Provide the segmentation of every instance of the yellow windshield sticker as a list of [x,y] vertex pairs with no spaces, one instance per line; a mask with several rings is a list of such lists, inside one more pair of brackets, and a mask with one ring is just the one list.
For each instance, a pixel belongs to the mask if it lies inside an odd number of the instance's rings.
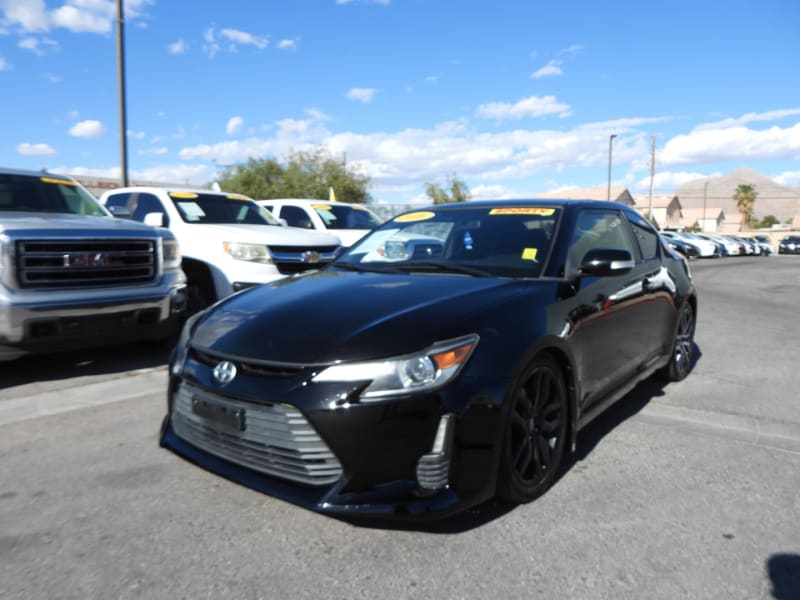
[[198,194],[190,192],[170,192],[169,195],[174,198],[185,199],[191,199],[198,198]]
[[362,206],[355,204],[357,205],[353,205],[352,208],[354,210],[361,210],[363,211],[368,210],[364,207]]
[[313,208],[317,210],[332,210],[332,207],[328,205],[320,204],[315,204],[314,203]]
[[489,215],[530,215],[551,216],[555,213],[555,209],[549,208],[519,207],[515,207],[511,208],[501,208],[491,209]]
[[65,185],[72,186],[77,186],[76,182],[69,180],[44,177],[39,178],[42,182],[49,183]]
[[398,217],[393,220],[396,222],[403,223],[407,223],[421,221],[430,219],[435,217],[435,213],[428,211],[421,211],[419,212],[409,213]]
[[533,261],[537,260],[538,248],[524,248],[521,257],[522,260],[528,260]]
[[245,196],[238,194],[228,194],[226,197],[229,199],[234,200],[245,201],[249,200],[249,198]]

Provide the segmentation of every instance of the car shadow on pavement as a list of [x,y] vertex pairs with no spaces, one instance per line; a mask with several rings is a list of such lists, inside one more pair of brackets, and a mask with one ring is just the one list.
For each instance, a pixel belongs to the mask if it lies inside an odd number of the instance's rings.
[[[587,457],[598,444],[610,433],[620,425],[640,412],[653,398],[662,396],[669,383],[662,381],[656,377],[652,377],[640,383],[629,393],[602,413],[579,432],[575,452],[567,454],[553,486],[557,484],[574,466]],[[518,505],[496,500],[490,500],[478,506],[440,521],[426,522],[397,522],[381,520],[342,519],[354,526],[360,527],[410,531],[439,534],[451,534],[462,533],[482,526],[518,508]],[[694,343],[692,363],[689,374],[689,378],[702,356],[698,346]]]
[[29,355],[10,362],[0,362],[0,389],[47,381],[54,381],[86,376],[110,374],[166,365],[175,342],[175,339],[156,342],[152,341],[50,354]]
[[795,600],[800,598],[800,555],[788,553],[782,553],[778,554],[773,554],[768,560],[766,566],[771,584],[771,593],[772,597],[778,600]]

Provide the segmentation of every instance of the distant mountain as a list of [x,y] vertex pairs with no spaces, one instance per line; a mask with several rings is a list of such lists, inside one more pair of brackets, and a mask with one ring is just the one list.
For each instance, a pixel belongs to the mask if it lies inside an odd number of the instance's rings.
[[703,208],[705,187],[708,182],[706,202],[707,208],[721,208],[728,218],[739,213],[733,196],[738,185],[743,184],[752,184],[758,194],[754,206],[754,217],[761,220],[768,215],[773,215],[783,222],[800,214],[800,190],[782,186],[766,176],[750,168],[739,168],[724,176],[697,179],[681,185],[674,193],[678,195],[682,208]]

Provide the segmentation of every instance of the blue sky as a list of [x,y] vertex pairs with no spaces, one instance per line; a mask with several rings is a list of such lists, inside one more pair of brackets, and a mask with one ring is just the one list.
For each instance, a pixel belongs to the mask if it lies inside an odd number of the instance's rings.
[[[375,201],[410,202],[423,196],[425,182],[444,183],[452,173],[469,185],[475,197],[526,197],[570,187],[607,185],[609,136],[614,134],[612,182],[640,192],[649,191],[651,139],[656,136],[655,192],[670,192],[683,182],[748,166],[790,187],[800,187],[800,3],[796,0],[675,0],[671,2],[571,0],[299,0],[225,1],[125,0],[129,170],[132,178],[198,184],[210,182],[222,167],[254,158],[283,158],[292,150],[322,147],[369,175]],[[112,177],[120,175],[114,0],[0,0],[0,165]]]

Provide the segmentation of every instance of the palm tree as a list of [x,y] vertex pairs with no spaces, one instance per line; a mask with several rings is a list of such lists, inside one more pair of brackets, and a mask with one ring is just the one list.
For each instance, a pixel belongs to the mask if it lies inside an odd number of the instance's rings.
[[745,229],[749,224],[751,220],[755,201],[758,195],[753,184],[739,184],[736,189],[733,198],[736,202],[737,209],[741,216],[740,231]]

